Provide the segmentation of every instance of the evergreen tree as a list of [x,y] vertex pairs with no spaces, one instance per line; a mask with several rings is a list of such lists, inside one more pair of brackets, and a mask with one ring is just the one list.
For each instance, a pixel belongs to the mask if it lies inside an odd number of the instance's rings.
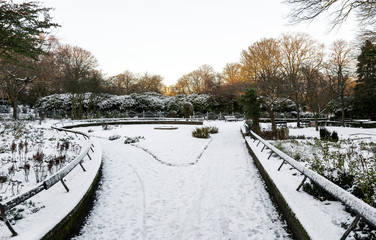
[[245,112],[246,117],[251,118],[252,118],[252,130],[258,135],[260,131],[259,120],[261,112],[260,107],[260,103],[259,96],[255,88],[250,88],[244,94],[239,97],[238,102],[242,105]]
[[37,74],[35,65],[41,55],[45,53],[44,44],[45,38],[41,37],[42,34],[47,34],[50,28],[58,26],[51,22],[51,18],[49,14],[50,8],[46,8],[42,6],[37,2],[26,2],[18,4],[12,1],[0,0],[0,85],[7,95],[13,106],[13,118],[18,119],[18,99],[25,91],[27,85],[35,79]]
[[371,41],[367,40],[361,49],[361,53],[358,57],[357,72],[358,77],[357,81],[357,85],[355,86],[354,99],[354,108],[358,117],[376,119],[376,46]]
[[43,53],[42,42],[44,39],[40,38],[40,34],[47,34],[50,28],[58,26],[57,24],[51,22],[51,18],[49,14],[50,8],[40,6],[38,2],[26,2],[18,4],[11,1],[0,0],[0,59],[3,61],[17,61],[16,56],[20,55],[28,58],[37,59],[39,55]]

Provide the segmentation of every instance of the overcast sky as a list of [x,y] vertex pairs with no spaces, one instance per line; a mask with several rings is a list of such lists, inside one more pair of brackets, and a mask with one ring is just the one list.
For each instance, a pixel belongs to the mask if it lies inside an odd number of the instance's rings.
[[116,75],[127,70],[136,73],[145,73],[158,74],[162,76],[166,85],[174,84],[179,77],[196,69],[203,64],[211,65],[215,70],[221,72],[226,63],[239,61],[241,51],[256,41],[266,37],[277,37],[283,33],[305,32],[310,34],[313,38],[328,46],[336,39],[354,40],[355,34],[353,25],[349,23],[343,26],[337,31],[329,32],[328,22],[323,18],[315,21],[311,24],[289,25],[286,17],[290,7],[282,4],[280,0],[253,1],[249,0],[192,0],[188,1],[172,0],[42,0],[43,6],[56,8],[51,13],[55,22],[62,26],[53,32],[62,43],[79,46],[91,52],[98,60],[102,71],[108,76]]

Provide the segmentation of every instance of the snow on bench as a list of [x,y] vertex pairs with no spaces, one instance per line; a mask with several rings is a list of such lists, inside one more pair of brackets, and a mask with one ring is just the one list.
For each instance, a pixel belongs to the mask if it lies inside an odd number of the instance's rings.
[[224,116],[226,122],[229,121],[237,121],[237,118],[234,116]]

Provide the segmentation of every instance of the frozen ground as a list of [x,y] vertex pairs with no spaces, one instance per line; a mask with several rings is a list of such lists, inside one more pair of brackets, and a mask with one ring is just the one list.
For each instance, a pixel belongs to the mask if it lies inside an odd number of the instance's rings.
[[[178,125],[176,130],[154,130],[155,125],[135,125],[121,126],[105,131],[101,127],[79,128],[82,131],[92,130],[91,135],[98,137],[103,150],[103,177],[94,207],[77,239],[290,239],[265,189],[264,184],[253,163],[240,132],[241,122],[230,123],[212,122],[210,124],[218,127],[220,132],[209,139],[197,139],[190,136],[194,126]],[[133,137],[142,135],[145,139],[133,145],[123,144],[125,136]],[[114,133],[123,137],[114,141],[106,140]]]

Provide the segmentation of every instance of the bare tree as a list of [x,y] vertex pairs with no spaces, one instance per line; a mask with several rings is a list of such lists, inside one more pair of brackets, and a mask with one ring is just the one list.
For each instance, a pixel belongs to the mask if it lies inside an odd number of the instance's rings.
[[[376,1],[343,0],[328,0],[324,1],[320,0],[284,0],[284,2],[291,5],[291,10],[289,15],[292,23],[298,23],[304,21],[311,21],[315,19],[320,15],[324,13],[329,13],[332,17],[332,28],[336,27],[340,27],[348,18],[354,12],[356,16],[361,27],[369,26],[374,27],[376,20]],[[375,29],[370,30],[375,34]]]
[[318,119],[322,113],[326,111],[329,103],[332,99],[332,95],[330,89],[330,84],[328,80],[320,70],[321,69],[314,65],[305,65],[301,70],[302,74],[305,79],[305,100],[310,109],[314,116],[315,122],[316,131],[318,131]]
[[130,94],[136,91],[137,78],[135,74],[129,71],[126,71],[122,73],[112,77],[111,76],[109,80],[111,85],[113,89],[113,92],[117,94]]
[[222,85],[222,78],[221,74],[215,72],[211,66],[207,65],[202,65],[197,69],[189,73],[184,75],[178,79],[177,84],[174,86],[180,91],[179,93],[189,94],[194,93],[209,93],[213,92],[217,88]]
[[345,101],[346,97],[350,94],[349,86],[351,82],[351,76],[353,75],[354,67],[354,59],[352,56],[353,46],[349,43],[343,40],[337,40],[332,44],[331,51],[328,62],[326,65],[327,76],[329,77],[331,84],[332,91],[335,95],[339,101],[341,106],[341,125],[344,126],[345,116],[345,109],[346,105]]
[[163,88],[163,78],[159,75],[151,75],[147,73],[143,73],[145,74],[138,78],[136,86],[138,92],[154,92],[161,93],[161,92]]
[[76,46],[64,45],[60,45],[55,53],[56,60],[59,67],[59,71],[60,75],[59,78],[62,84],[62,90],[75,93],[81,93],[86,91],[87,87],[91,87],[89,84],[92,78],[94,69],[98,66],[97,60],[92,53],[86,50]]
[[241,63],[245,69],[245,73],[252,86],[256,88],[262,99],[261,103],[268,112],[270,116],[273,130],[274,132],[276,129],[275,118],[274,114],[275,108],[279,105],[283,91],[285,85],[281,76],[280,59],[281,55],[281,51],[278,40],[271,38],[267,39],[263,39],[251,45],[248,49],[243,51],[241,55]]
[[27,95],[22,96],[28,103],[32,104],[40,98],[49,94],[55,93],[59,91],[59,87],[57,79],[59,75],[58,71],[59,67],[58,68],[54,54],[59,44],[58,40],[53,36],[45,37],[47,36],[39,36],[44,39],[45,44],[44,48],[45,54],[39,56],[39,60],[36,65],[35,68],[37,75],[34,81],[31,82],[27,88]]
[[304,64],[312,59],[316,58],[316,55],[320,53],[317,49],[315,41],[311,39],[309,35],[302,33],[297,34],[286,34],[282,35],[281,40],[281,57],[279,58],[284,78],[288,81],[290,90],[290,95],[292,99],[296,104],[297,120],[297,127],[300,127],[300,109],[304,91],[303,90],[304,83],[301,77],[300,70]]
[[[1,86],[3,90],[7,95],[9,100],[12,102],[13,110],[13,119],[16,120],[18,119],[18,101],[20,96],[24,91],[29,83],[36,79],[37,74],[34,67],[32,67],[35,62],[34,60],[19,55],[18,60],[18,64],[9,63],[5,62],[1,62],[1,70],[0,72]],[[14,60],[17,57],[13,56]]]

